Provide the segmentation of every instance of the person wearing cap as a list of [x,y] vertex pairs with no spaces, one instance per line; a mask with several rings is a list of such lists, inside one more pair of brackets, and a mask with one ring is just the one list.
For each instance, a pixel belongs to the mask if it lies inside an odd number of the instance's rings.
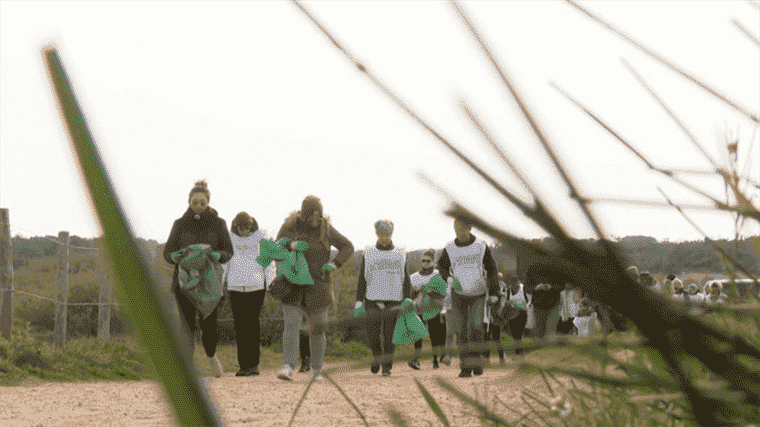
[[[298,286],[282,300],[284,322],[283,341],[283,350],[284,364],[277,377],[284,380],[292,380],[299,353],[299,332],[304,314],[309,318],[309,338],[311,378],[315,381],[322,382],[321,369],[326,346],[326,337],[325,333],[328,309],[334,304],[331,287],[331,273],[342,266],[353,254],[354,248],[351,242],[331,225],[329,218],[323,215],[323,207],[319,198],[311,195],[304,199],[300,210],[290,214],[282,226],[277,236],[278,241],[284,237],[289,239],[286,249],[303,253],[309,272],[314,284]],[[332,246],[339,250],[334,258],[330,260]]]
[[229,293],[236,339],[238,360],[240,369],[235,376],[246,376],[259,375],[260,349],[260,321],[259,317],[265,297],[267,285],[271,282],[269,278],[273,273],[273,262],[266,268],[261,266],[257,261],[260,250],[261,241],[267,238],[266,233],[260,229],[255,219],[245,212],[239,212],[231,223],[230,236],[235,251],[225,270],[225,280]]
[[394,229],[393,222],[386,220],[379,220],[374,224],[377,241],[375,246],[366,248],[361,259],[358,275],[355,310],[359,310],[363,307],[368,317],[366,328],[368,344],[373,354],[371,373],[377,373],[382,365],[382,376],[390,376],[395,352],[395,346],[392,341],[396,322],[400,312],[393,309],[412,296],[412,287],[409,275],[405,248],[395,248],[391,238]]
[[[217,211],[209,206],[210,194],[206,182],[202,180],[195,183],[189,194],[189,206],[183,215],[174,222],[164,249],[164,259],[175,266],[172,281],[172,291],[175,295],[180,314],[180,333],[181,339],[180,346],[187,361],[192,362],[194,350],[194,338],[196,330],[196,317],[199,311],[188,296],[181,291],[178,277],[179,273],[180,251],[192,245],[203,244],[210,246],[212,256],[221,264],[227,263],[235,252],[227,229],[225,220],[219,217]],[[213,374],[218,377],[222,377],[223,369],[215,353],[218,341],[217,328],[217,306],[205,319],[201,314],[200,325],[203,346],[208,358]]]
[[[439,361],[438,357],[443,354],[443,347],[445,343],[446,327],[443,313],[439,313],[434,317],[424,322],[428,329],[433,351],[433,369],[439,369]],[[410,276],[413,294],[411,298],[416,299],[423,285],[427,284],[430,280],[438,274],[438,270],[434,266],[435,252],[432,248],[423,253],[421,259],[422,269]],[[409,362],[409,366],[416,370],[420,369],[419,359],[423,340],[420,339],[414,342],[415,354],[413,359]]]
[[471,377],[473,373],[480,376],[483,372],[483,362],[482,358],[484,342],[483,318],[487,297],[490,304],[498,303],[499,288],[496,263],[486,242],[471,234],[471,225],[455,218],[454,223],[455,239],[446,245],[439,258],[437,267],[443,279],[449,282],[450,290],[445,298],[451,298],[451,305],[456,327],[457,341],[460,351],[460,377]]

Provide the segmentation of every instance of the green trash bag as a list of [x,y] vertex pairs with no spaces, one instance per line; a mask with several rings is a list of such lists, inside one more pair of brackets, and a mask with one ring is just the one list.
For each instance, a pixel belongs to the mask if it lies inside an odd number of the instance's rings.
[[443,307],[443,299],[444,297],[435,293],[425,294],[420,293],[414,302],[415,311],[422,316],[422,319],[426,321],[434,317],[439,314]]
[[448,285],[446,281],[445,282],[439,273],[432,278],[425,284],[421,286],[421,292],[426,293],[433,292],[441,295],[446,297]]
[[422,321],[415,313],[406,311],[402,307],[401,314],[396,323],[392,340],[393,344],[399,345],[404,344],[412,345],[416,341],[425,338],[428,334],[427,329]]
[[256,260],[264,269],[274,260],[280,261],[285,259],[290,252],[283,246],[291,240],[287,238],[283,238],[277,241],[273,241],[266,239],[261,239],[259,245],[259,255]]
[[313,285],[314,282],[309,272],[308,265],[304,255],[300,252],[293,251],[288,253],[287,257],[283,260],[277,270],[277,274],[285,277],[289,281],[294,284],[303,285]]
[[180,250],[180,256],[178,260],[178,280],[180,289],[200,312],[204,319],[214,310],[222,299],[223,273],[222,267],[212,255],[210,246],[205,244],[199,244],[189,246]]

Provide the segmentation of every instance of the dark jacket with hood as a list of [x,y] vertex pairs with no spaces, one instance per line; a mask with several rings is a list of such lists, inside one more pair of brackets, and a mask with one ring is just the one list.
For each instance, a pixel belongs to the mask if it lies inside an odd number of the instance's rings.
[[[226,264],[235,252],[228,232],[225,220],[219,217],[217,211],[210,207],[200,214],[200,218],[196,220],[192,209],[188,208],[181,218],[175,220],[164,250],[164,258],[169,264],[174,264],[171,258],[171,254],[190,245],[197,244],[209,244],[212,250],[220,254],[219,264]],[[172,289],[175,293],[179,291],[178,272],[178,266],[175,265],[172,282]]]

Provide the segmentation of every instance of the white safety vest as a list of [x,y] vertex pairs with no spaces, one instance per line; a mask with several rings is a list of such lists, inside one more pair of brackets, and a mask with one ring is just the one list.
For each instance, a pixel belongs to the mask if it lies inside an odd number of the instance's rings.
[[395,248],[391,250],[379,250],[375,247],[367,247],[364,253],[365,268],[364,273],[367,284],[366,296],[367,300],[380,301],[402,301],[403,293],[403,284],[405,275],[406,253],[405,248]]
[[464,247],[459,247],[452,241],[445,248],[451,263],[450,274],[458,280],[462,287],[462,291],[457,293],[468,296],[477,296],[485,294],[487,290],[486,275],[483,266],[483,261],[487,243],[477,238],[472,244]]
[[418,288],[428,283],[433,277],[439,273],[437,269],[433,269],[433,272],[429,275],[422,275],[419,271],[410,276],[411,283],[413,288]]
[[273,263],[268,266],[265,271],[256,260],[260,253],[260,243],[261,239],[265,239],[265,232],[258,230],[249,236],[245,237],[230,233],[230,237],[234,250],[233,256],[228,263],[224,266],[228,289],[232,291],[247,292],[265,289],[267,284],[271,282],[273,269]]

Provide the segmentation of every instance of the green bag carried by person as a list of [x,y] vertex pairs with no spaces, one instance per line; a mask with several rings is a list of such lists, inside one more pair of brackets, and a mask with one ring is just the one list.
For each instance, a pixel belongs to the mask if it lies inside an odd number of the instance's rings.
[[[421,291],[425,293],[433,292],[441,295],[442,296],[446,296],[448,287],[448,284],[442,277],[439,273],[432,278],[425,284],[420,287]],[[461,290],[461,284],[460,287]]]
[[277,241],[273,241],[266,239],[261,239],[259,245],[259,255],[256,260],[262,268],[266,268],[274,260],[280,261],[285,259],[290,253],[284,246],[291,241],[289,238],[284,237]]
[[216,308],[223,296],[223,270],[217,258],[213,256],[210,246],[206,244],[197,244],[181,249],[178,259],[178,280],[180,289],[192,302],[196,309],[200,311],[204,319]]
[[406,299],[402,304],[401,309],[401,314],[396,323],[392,340],[393,344],[399,345],[404,344],[414,344],[415,341],[425,338],[428,334],[427,328],[420,318],[414,312],[414,304],[410,299]]
[[293,251],[288,253],[287,257],[282,261],[277,270],[277,274],[285,277],[290,283],[300,285],[313,285],[314,282],[309,272],[308,265],[304,255],[300,252]]

